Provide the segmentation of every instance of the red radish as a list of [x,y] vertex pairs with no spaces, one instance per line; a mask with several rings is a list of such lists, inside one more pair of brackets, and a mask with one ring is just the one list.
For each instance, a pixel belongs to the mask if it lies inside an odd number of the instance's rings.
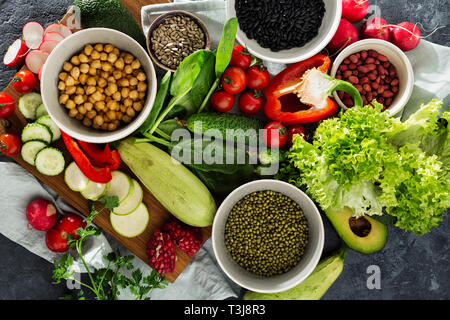
[[364,39],[368,39],[370,38],[383,40],[390,41],[391,31],[390,27],[384,19],[379,17],[374,17],[367,20],[364,24],[361,29],[361,37]]
[[30,202],[27,207],[26,211],[26,215],[29,223],[34,229],[41,231],[47,231],[51,229],[56,223],[58,215],[56,207],[50,202],[44,199],[37,199]]
[[409,51],[417,47],[420,42],[421,38],[421,32],[419,28],[415,24],[408,22],[403,22],[393,27],[392,32],[392,43],[399,47],[402,51]]
[[32,72],[36,74],[40,73],[39,72],[39,69],[43,66],[47,59],[49,55],[49,53],[45,51],[39,50],[32,50],[27,56],[25,62],[28,69]]
[[353,23],[358,22],[365,18],[367,16],[369,8],[369,1],[367,0],[342,0],[342,18],[344,18]]
[[38,49],[43,40],[44,30],[42,26],[39,23],[35,22],[28,22],[23,28],[23,38],[27,46],[31,49]]
[[45,29],[45,33],[54,32],[61,34],[64,38],[70,36],[72,33],[71,29],[65,25],[61,24],[57,24],[55,23],[50,25]]
[[59,42],[63,40],[64,38],[65,37],[61,34],[56,32],[47,32],[49,33],[45,33],[44,36],[43,41],[57,41]]
[[6,66],[11,67],[17,67],[22,64],[29,50],[25,43],[25,42],[20,39],[17,39],[8,49],[3,61]]
[[59,41],[53,40],[46,40],[40,45],[39,50],[45,51],[50,53],[59,43]]
[[347,20],[342,18],[339,25],[337,31],[327,46],[327,49],[333,53],[335,53],[350,45],[355,42],[359,40],[358,32],[354,26]]

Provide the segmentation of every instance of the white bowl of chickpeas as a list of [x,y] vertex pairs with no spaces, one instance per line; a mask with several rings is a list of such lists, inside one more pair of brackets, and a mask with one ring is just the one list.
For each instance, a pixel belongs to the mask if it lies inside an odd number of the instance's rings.
[[157,88],[157,80],[153,63],[143,47],[128,35],[112,29],[102,28],[91,28],[77,32],[63,40],[51,53],[43,68],[41,79],[41,91],[43,102],[49,114],[61,130],[75,138],[84,141],[94,143],[106,143],[116,141],[129,136],[138,129],[148,116],[155,100]]

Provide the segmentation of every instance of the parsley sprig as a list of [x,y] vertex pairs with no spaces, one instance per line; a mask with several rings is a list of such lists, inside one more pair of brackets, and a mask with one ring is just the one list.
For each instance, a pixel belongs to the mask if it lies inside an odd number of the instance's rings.
[[[82,250],[84,242],[90,237],[101,235],[101,229],[92,224],[96,216],[105,210],[111,210],[119,205],[117,196],[99,198],[99,200],[104,206],[99,210],[95,209],[93,201],[90,205],[91,214],[85,219],[86,223],[86,228],[79,228],[76,232],[80,239],[76,239],[72,236],[68,241],[69,247],[76,250],[89,278],[89,283],[82,282],[74,276],[76,271],[70,270],[75,258],[68,253],[61,256],[59,260],[54,261],[55,270],[53,272],[54,283],[59,284],[63,280],[71,280],[77,283],[93,292],[97,300],[116,300],[120,293],[120,289],[128,288],[133,297],[138,300],[149,299],[146,295],[153,289],[161,289],[167,287],[168,281],[162,277],[154,270],[145,278],[140,269],[135,269],[132,263],[134,256],[121,256],[119,252],[112,252],[103,257],[107,263],[105,268],[96,269],[88,266],[84,258]],[[78,299],[85,300],[84,290],[78,291]],[[122,271],[125,269],[131,271],[131,277],[126,276]],[[66,295],[61,299],[73,299],[72,295]]]

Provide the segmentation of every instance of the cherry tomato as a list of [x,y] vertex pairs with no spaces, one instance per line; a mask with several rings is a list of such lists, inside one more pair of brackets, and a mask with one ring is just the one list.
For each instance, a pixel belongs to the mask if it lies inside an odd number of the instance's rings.
[[299,135],[304,139],[306,140],[306,130],[304,126],[300,124],[295,125],[291,126],[288,129],[288,145],[291,146],[293,145],[293,138],[295,134]]
[[22,144],[20,139],[16,134],[12,133],[5,133],[1,135],[0,136],[0,152],[4,155],[8,157],[13,157],[19,154],[21,149]]
[[234,66],[242,68],[244,70],[248,69],[252,61],[252,57],[251,55],[245,47],[241,45],[235,45],[233,49],[232,56],[230,63],[231,66]]
[[286,144],[287,140],[287,129],[281,122],[275,121],[266,125],[263,131],[263,138],[266,144],[269,148],[281,148]]
[[76,231],[80,228],[85,228],[86,224],[83,219],[83,218],[75,214],[67,214],[62,218],[58,221],[54,228],[47,231],[46,238],[46,244],[49,249],[54,252],[66,252],[69,248],[68,242],[70,234],[76,239],[79,239],[79,235],[76,234]]
[[232,66],[227,68],[224,73],[222,79],[222,86],[225,91],[231,94],[236,94],[240,93],[245,89],[247,82],[247,78],[245,73],[242,68]]
[[243,113],[252,115],[258,113],[261,109],[263,105],[263,99],[260,94],[259,92],[249,90],[242,93],[239,98],[238,103],[240,109]]
[[6,93],[2,92],[1,94],[0,92],[0,118],[6,118],[10,116],[14,113],[15,107],[16,105],[14,99]]
[[212,105],[215,110],[221,112],[226,112],[230,111],[233,107],[235,102],[235,96],[225,91],[217,91],[212,95],[211,100]]
[[23,94],[31,92],[35,89],[36,83],[36,79],[33,73],[27,70],[22,70],[18,72],[14,76],[13,80],[13,84],[16,91]]
[[270,75],[269,73],[263,65],[259,64],[251,67],[246,71],[247,81],[247,87],[254,90],[262,90],[266,88],[270,80]]

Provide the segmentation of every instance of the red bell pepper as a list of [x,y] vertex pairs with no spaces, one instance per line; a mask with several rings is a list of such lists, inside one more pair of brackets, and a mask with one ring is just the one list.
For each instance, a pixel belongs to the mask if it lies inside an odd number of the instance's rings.
[[299,62],[288,67],[273,78],[265,90],[266,99],[266,103],[264,108],[266,116],[273,121],[279,121],[288,125],[317,122],[332,116],[338,112],[338,104],[330,98],[335,90],[342,90],[349,93],[355,101],[355,106],[362,106],[363,102],[360,94],[357,89],[347,82],[335,79],[326,74],[330,66],[331,62],[330,58],[324,55],[319,54],[304,61]]
[[94,165],[102,168],[107,167],[112,170],[116,170],[120,167],[121,161],[120,156],[117,150],[112,151],[107,143],[103,149],[98,145],[78,140],[78,143],[88,157]]
[[81,149],[77,142],[65,132],[61,131],[63,141],[73,158],[75,162],[86,177],[90,180],[97,183],[107,183],[112,180],[111,169],[107,167],[105,168],[95,168],[89,159]]

